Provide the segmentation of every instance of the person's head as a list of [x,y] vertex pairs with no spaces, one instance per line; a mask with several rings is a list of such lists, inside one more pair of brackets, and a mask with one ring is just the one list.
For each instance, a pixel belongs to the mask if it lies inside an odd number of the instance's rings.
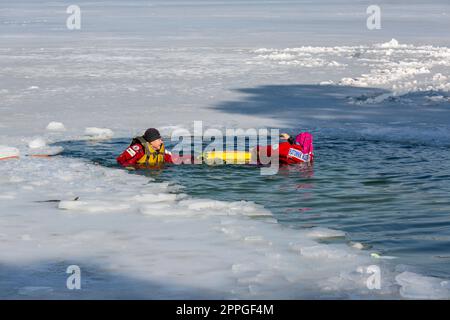
[[153,149],[158,150],[160,149],[163,142],[160,134],[158,130],[154,128],[148,128],[144,134],[144,139],[149,142]]

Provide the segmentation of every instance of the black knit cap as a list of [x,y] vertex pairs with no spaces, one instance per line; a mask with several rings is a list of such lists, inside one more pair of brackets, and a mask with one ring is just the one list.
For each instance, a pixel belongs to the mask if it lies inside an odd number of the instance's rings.
[[161,136],[158,130],[154,128],[148,128],[144,134],[144,139],[148,141],[148,142],[152,142],[153,141],[161,138]]

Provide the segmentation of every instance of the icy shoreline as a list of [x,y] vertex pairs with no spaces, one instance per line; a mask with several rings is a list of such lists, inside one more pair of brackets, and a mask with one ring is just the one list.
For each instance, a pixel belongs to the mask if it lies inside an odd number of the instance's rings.
[[[155,183],[120,170],[103,167],[78,160],[56,157],[41,159],[26,156],[40,153],[55,154],[61,150],[48,149],[47,144],[60,140],[110,138],[114,131],[91,126],[115,123],[116,104],[112,109],[112,114],[105,113],[109,106],[94,111],[84,106],[68,108],[61,117],[65,124],[52,125],[44,135],[42,131],[53,118],[57,106],[44,106],[49,113],[30,129],[35,136],[23,136],[21,116],[6,110],[13,122],[2,124],[0,143],[19,148],[24,157],[1,163],[2,184],[0,191],[2,217],[6,222],[0,230],[2,264],[6,266],[2,276],[9,280],[4,287],[4,298],[213,298],[344,298],[367,299],[402,298],[450,298],[448,283],[442,279],[424,277],[404,270],[395,272],[391,263],[371,257],[369,252],[342,244],[325,245],[317,242],[317,232],[289,230],[275,223],[266,209],[249,202],[229,202],[190,198],[179,191],[181,187]],[[410,131],[394,124],[395,131],[376,119],[373,124],[353,128],[356,132],[385,138],[408,137]],[[64,289],[65,269],[69,264],[77,264],[87,272],[86,290],[73,294]],[[29,86],[24,93],[5,90],[6,105],[14,106],[35,97],[54,99],[54,89]],[[231,114],[220,122],[221,127],[255,124],[256,116],[261,124],[277,124],[276,120],[256,114],[235,116]],[[367,288],[368,267],[375,264],[382,266],[383,284],[381,291]],[[318,115],[313,109],[298,115],[318,126],[344,116],[334,115]],[[445,123],[446,97],[430,100],[434,110],[444,110],[428,117]],[[189,123],[182,113],[163,128],[164,135]],[[184,77],[201,82],[208,76],[206,66],[202,66],[204,74],[192,71],[183,71]],[[274,60],[255,57],[250,54],[246,60],[270,65],[291,57],[283,55]],[[382,98],[372,102],[356,97],[354,105],[363,107],[375,103],[375,107],[387,109]],[[426,127],[426,138],[435,134],[442,145],[447,143],[447,125],[441,134]],[[203,115],[210,124],[219,123],[216,110],[208,110],[202,105]],[[79,113],[93,112],[96,116],[82,121],[64,122]],[[137,129],[113,127],[115,134],[132,136]],[[105,94],[116,89],[114,74],[110,85],[100,85]],[[356,118],[344,117],[342,121],[360,121],[361,114],[375,112],[366,108]],[[445,84],[446,75],[431,77],[436,85]],[[334,236],[336,230],[321,230],[322,237]],[[191,104],[179,109],[193,117]],[[35,267],[42,273],[42,279],[35,280],[33,274]],[[61,96],[80,87],[61,88]],[[179,70],[174,67],[166,80],[170,81]],[[75,77],[82,79],[88,69],[81,69]],[[164,123],[164,116],[156,116],[155,124]],[[24,272],[17,278],[12,271],[17,268]],[[131,113],[127,115],[130,122],[140,114]],[[61,200],[58,204],[34,201]],[[288,50],[304,56],[302,51],[315,50]],[[134,95],[143,90],[141,86],[137,91],[129,91]],[[339,64],[331,64],[331,68],[340,69]],[[248,216],[263,216],[265,221]],[[354,101],[344,96],[346,104]],[[120,292],[110,292],[111,287],[115,290],[120,287]],[[37,53],[38,60],[47,58]],[[340,113],[339,106],[334,106],[335,112]],[[145,117],[138,117],[144,126]],[[103,59],[92,57],[97,63]],[[82,134],[83,125],[89,126]],[[225,70],[215,70],[219,75]],[[380,114],[381,121],[387,117]],[[199,92],[210,90],[204,87]]]
[[[344,244],[323,244],[316,240],[345,235],[341,232],[324,228],[294,230],[279,225],[268,210],[251,202],[231,202],[192,198],[182,192],[182,186],[167,183],[156,183],[150,178],[130,174],[124,170],[104,167],[81,160],[59,157],[45,159],[24,157],[18,160],[5,161],[0,168],[2,180],[0,192],[2,218],[4,222],[0,228],[0,260],[3,266],[2,278],[9,280],[1,286],[4,298],[83,299],[87,298],[140,299],[188,298],[249,299],[344,298],[363,299],[412,298],[431,298],[444,299],[450,297],[450,290],[446,281],[422,276],[411,272],[395,271],[389,261],[370,256],[370,252]],[[83,273],[82,290],[73,293],[65,288],[65,268],[73,264],[78,265]],[[382,289],[372,290],[368,288],[369,266],[381,267]],[[15,276],[9,269],[22,270]],[[33,270],[39,270],[39,280],[34,275]]]
[[[1,9],[0,25],[4,31],[0,37],[0,153],[9,159],[0,162],[0,295],[3,299],[105,299],[216,298],[220,299],[267,298],[347,299],[428,298],[449,299],[448,280],[422,276],[394,266],[395,262],[373,256],[360,245],[324,244],[317,239],[344,235],[336,229],[293,230],[277,224],[267,209],[251,202],[231,202],[192,198],[183,193],[183,186],[151,181],[147,178],[82,160],[56,156],[41,159],[34,156],[56,155],[62,150],[48,146],[54,141],[134,136],[149,126],[161,128],[164,135],[200,119],[215,128],[279,127],[292,129],[323,128],[332,136],[343,139],[348,136],[446,147],[450,144],[449,107],[450,53],[448,35],[448,1],[416,2],[408,7],[383,1],[383,29],[374,31],[366,29],[366,6],[342,1],[327,3],[282,2],[192,1],[175,2],[157,1],[149,7],[133,0],[98,3],[80,0],[83,14],[83,30],[73,32],[66,29],[66,4],[25,1]],[[82,291],[71,291],[66,288],[67,266],[79,264],[82,274]],[[368,266],[381,266],[382,290],[370,290],[367,285]]]

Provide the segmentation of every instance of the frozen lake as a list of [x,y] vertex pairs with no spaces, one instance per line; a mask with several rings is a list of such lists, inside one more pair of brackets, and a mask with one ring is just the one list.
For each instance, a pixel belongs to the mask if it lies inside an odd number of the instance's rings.
[[[135,1],[76,1],[81,9],[81,30],[68,30],[66,25],[68,1],[46,2],[28,0],[0,3],[0,152],[8,154],[17,147],[21,159],[0,161],[0,297],[5,298],[364,298],[450,298],[449,245],[450,49],[450,4],[446,1],[380,2],[382,29],[369,31],[366,26],[368,1]],[[314,133],[317,157],[311,172],[291,169],[264,178],[252,167],[171,167],[160,173],[130,173],[115,166],[114,159],[131,137],[150,127],[158,127],[166,139],[178,128],[191,128],[194,121],[201,121],[209,128],[279,128],[292,134],[304,129]],[[66,268],[73,263],[82,270],[82,291],[66,290]],[[61,155],[45,159],[25,156],[53,143],[66,149]],[[375,265],[381,269],[382,289],[370,290],[366,284],[368,267]],[[85,140],[87,127],[109,128],[113,138],[95,142]],[[45,130],[50,121],[64,122],[64,130]]]

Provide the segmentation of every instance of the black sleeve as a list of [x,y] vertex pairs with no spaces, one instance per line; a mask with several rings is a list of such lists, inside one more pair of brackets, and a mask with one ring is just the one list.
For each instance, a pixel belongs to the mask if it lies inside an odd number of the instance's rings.
[[143,147],[144,147],[140,141],[138,139],[134,138],[133,138],[129,146],[131,146],[135,144],[138,144],[142,146]]

